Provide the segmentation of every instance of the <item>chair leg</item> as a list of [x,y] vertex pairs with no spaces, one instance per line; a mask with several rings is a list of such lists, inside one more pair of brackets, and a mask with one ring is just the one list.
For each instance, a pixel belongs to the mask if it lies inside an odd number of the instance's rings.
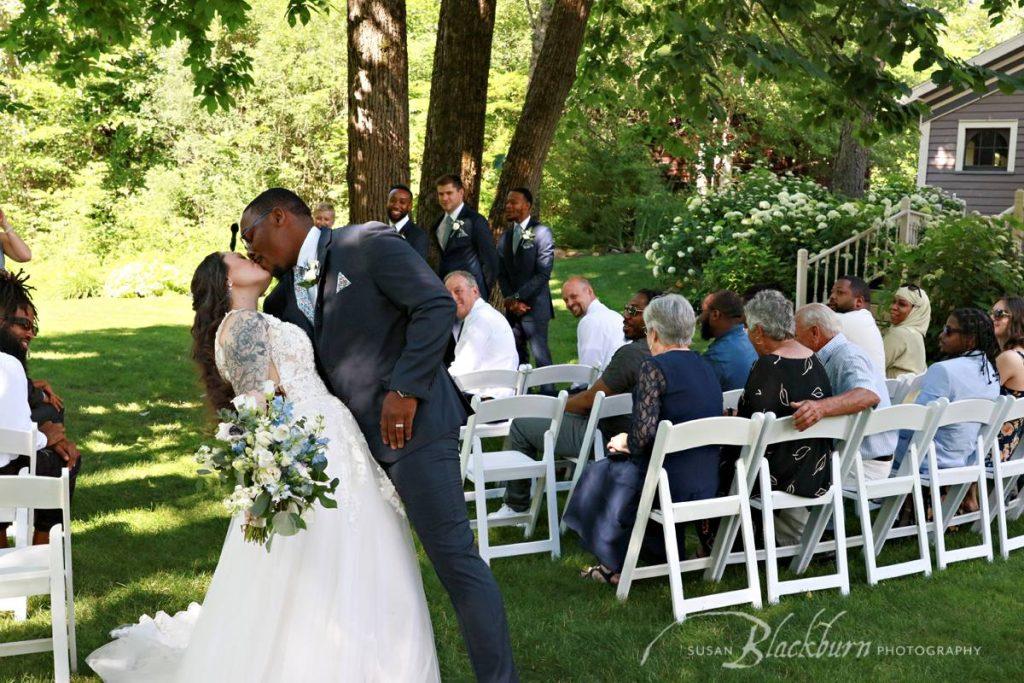
[[930,484],[930,494],[932,502],[933,526],[933,532],[936,554],[936,558],[938,569],[945,570],[947,566],[944,541],[945,522],[943,515],[940,486],[936,478],[936,474],[933,472]]
[[774,515],[772,503],[772,494],[767,467],[762,467],[759,472],[759,478],[762,497],[762,513],[765,556],[765,566],[768,602],[770,604],[778,604],[779,600],[778,572],[774,524]]
[[485,484],[475,478],[474,483],[474,493],[477,522],[478,547],[482,559],[489,565],[491,557],[489,543],[488,511],[487,513]]
[[753,596],[752,606],[758,609],[762,608],[756,553],[756,547],[754,539],[751,511],[748,498],[740,495],[740,509],[739,522],[743,543],[748,586]]
[[551,555],[552,559],[556,559],[560,557],[560,538],[558,518],[557,495],[557,481],[555,474],[553,458],[548,460],[546,482],[544,488],[546,495],[549,538],[551,542]]
[[658,490],[659,501],[664,521],[662,525],[668,566],[668,575],[674,615],[676,622],[683,622],[686,617],[685,601],[681,577],[681,571],[676,532],[676,526],[668,480],[666,471],[662,470],[659,475]]
[[545,484],[546,474],[533,479],[531,503],[529,511],[529,520],[524,531],[524,538],[528,539],[532,537],[535,532],[540,513],[541,506],[546,488]]
[[51,531],[50,542],[50,587],[51,609],[51,623],[54,666],[54,680],[59,683],[66,683],[70,681],[70,657],[68,639],[68,628],[64,574],[63,552],[59,530]]
[[885,544],[901,510],[906,499],[906,495],[899,495],[888,499],[883,504],[876,518],[872,528],[875,541],[875,556],[877,558]]
[[[989,515],[989,505],[986,476],[984,464],[984,458],[980,458],[977,483],[979,503],[979,508],[980,518],[986,522],[982,527],[982,541],[986,550],[986,558],[988,562],[992,562],[994,558],[991,530],[991,524],[987,522]],[[999,454],[995,454],[997,458]]]
[[[1006,509],[1006,500],[1004,487],[1000,469],[998,465],[994,465],[994,500],[990,501],[990,505],[994,505],[996,514],[1000,546],[1000,554],[1004,560],[1009,558],[1008,539],[1008,529]],[[991,523],[986,520],[985,523]]]
[[869,585],[874,586],[878,583],[875,547],[870,510],[870,502],[867,495],[861,459],[857,458],[854,464],[857,481],[857,498],[858,514],[863,542],[862,548],[865,564],[867,580]]
[[[728,559],[735,541],[737,534],[740,530],[740,520],[735,516],[730,516],[721,519],[713,547],[710,566],[705,570],[703,578],[707,581],[720,582],[724,574],[725,569],[728,563]],[[742,499],[747,497],[741,494]],[[747,504],[749,509],[749,498]]]
[[833,508],[836,563],[840,582],[840,591],[843,596],[849,595],[850,589],[845,527],[845,520],[843,508],[843,496],[838,453],[833,453],[832,460],[833,486]]

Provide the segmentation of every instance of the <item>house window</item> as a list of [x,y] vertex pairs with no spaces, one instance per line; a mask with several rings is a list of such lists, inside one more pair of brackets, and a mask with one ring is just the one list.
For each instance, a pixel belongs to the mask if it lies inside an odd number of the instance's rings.
[[960,120],[958,126],[956,171],[1010,173],[1014,172],[1017,128],[1017,120],[985,121]]

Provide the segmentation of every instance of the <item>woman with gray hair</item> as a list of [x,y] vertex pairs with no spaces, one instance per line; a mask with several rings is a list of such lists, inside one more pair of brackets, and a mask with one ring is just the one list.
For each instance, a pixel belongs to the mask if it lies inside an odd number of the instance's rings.
[[[788,417],[796,411],[791,404],[810,399],[819,399],[832,396],[832,388],[825,368],[814,352],[795,339],[795,318],[793,305],[781,292],[768,290],[758,294],[745,305],[745,313],[749,338],[759,357],[752,368],[738,406],[737,415],[747,418],[758,412],[772,412],[778,417]],[[773,489],[805,497],[818,497],[827,491],[831,474],[828,457],[832,449],[831,439],[805,439],[770,446],[765,455],[769,465]],[[806,509],[780,511],[776,524],[776,536],[780,545],[797,541],[806,519]],[[720,492],[729,493],[739,449],[722,449],[721,485]]]
[[[722,395],[717,377],[702,356],[688,349],[697,323],[693,308],[685,298],[675,293],[652,299],[643,315],[651,357],[644,360],[633,396],[632,426],[630,432],[615,435],[608,444],[609,458],[594,463],[584,471],[565,513],[565,524],[581,536],[581,545],[595,555],[600,563],[581,572],[582,578],[616,584],[624,561],[654,440],[661,420],[668,420],[675,424],[722,414]],[[715,497],[718,486],[719,447],[710,446],[667,454],[663,467],[668,474],[673,501],[678,502]],[[665,562],[662,531],[649,528],[642,550],[644,559],[655,562]],[[708,553],[710,536],[706,523],[700,523],[697,531],[704,549]],[[684,525],[679,525],[677,531],[680,550],[684,548]]]

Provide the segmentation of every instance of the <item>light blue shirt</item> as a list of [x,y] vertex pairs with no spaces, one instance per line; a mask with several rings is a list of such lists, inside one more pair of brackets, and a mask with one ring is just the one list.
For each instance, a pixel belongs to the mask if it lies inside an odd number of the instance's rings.
[[[878,409],[889,407],[891,404],[884,376],[861,348],[850,341],[841,331],[816,353],[825,367],[835,396],[860,388],[870,391],[879,397]],[[862,442],[860,451],[863,459],[868,460],[892,455],[897,447],[898,431],[890,431],[866,437]]]
[[[951,402],[977,398],[993,400],[999,396],[999,383],[995,372],[985,356],[977,354],[950,359],[930,365],[923,379],[920,392],[915,402],[923,406],[941,397],[946,397]],[[982,425],[975,423],[957,423],[937,429],[934,441],[939,469],[969,465],[976,451],[976,441]],[[913,431],[901,430],[896,461],[901,461],[913,436]],[[921,472],[928,473],[926,454],[921,453]]]
[[745,328],[742,324],[738,324],[721,336],[712,341],[704,355],[704,359],[710,364],[721,386],[722,392],[738,389],[744,389],[751,369],[758,357],[750,341]]

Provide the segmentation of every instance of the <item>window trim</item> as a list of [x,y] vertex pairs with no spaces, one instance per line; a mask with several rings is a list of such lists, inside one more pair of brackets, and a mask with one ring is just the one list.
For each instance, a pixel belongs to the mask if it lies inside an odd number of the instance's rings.
[[[958,123],[955,172],[962,173],[1001,173],[1010,174],[1015,172],[1015,158],[1016,154],[1018,119],[982,120],[960,119]],[[996,168],[984,169],[964,169],[965,139],[967,129],[977,129],[986,128],[992,129],[1009,128],[1009,148],[1006,170],[1001,170]]]

